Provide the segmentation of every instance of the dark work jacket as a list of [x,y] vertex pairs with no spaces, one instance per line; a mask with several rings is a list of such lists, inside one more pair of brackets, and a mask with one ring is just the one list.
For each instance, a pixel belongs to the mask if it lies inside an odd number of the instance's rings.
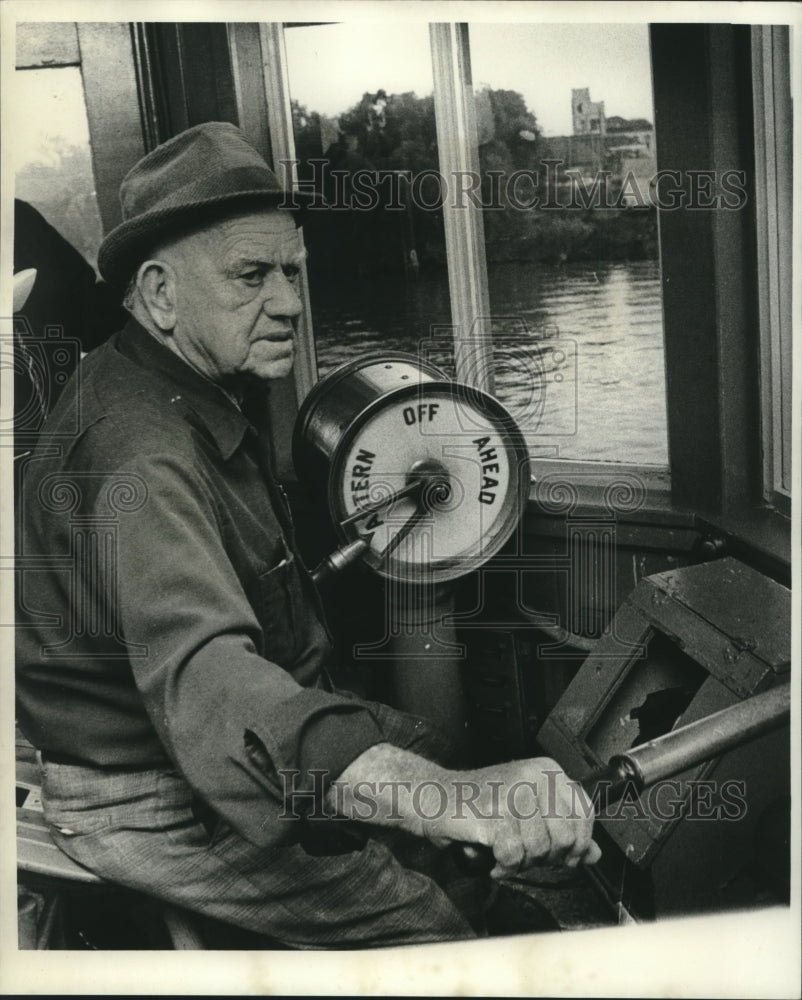
[[313,771],[325,771],[322,789],[365,749],[383,740],[381,728],[368,704],[331,691],[324,668],[331,649],[317,595],[295,547],[289,510],[264,458],[264,439],[229,397],[131,320],[125,328],[86,357],[51,415],[35,452],[22,461],[23,497],[18,513],[17,664],[18,721],[25,735],[46,754],[102,768],[177,767],[206,804],[254,843],[275,844],[292,838],[291,823],[275,822],[282,808],[283,770],[301,772],[291,783],[297,792],[315,786]]

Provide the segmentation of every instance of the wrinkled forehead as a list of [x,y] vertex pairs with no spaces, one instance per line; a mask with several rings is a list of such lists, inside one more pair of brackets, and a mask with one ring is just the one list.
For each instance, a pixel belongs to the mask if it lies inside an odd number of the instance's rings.
[[218,221],[195,235],[204,249],[223,266],[229,266],[239,260],[257,263],[289,263],[303,258],[305,253],[299,232],[292,217],[288,212],[275,209],[269,209],[232,215]]

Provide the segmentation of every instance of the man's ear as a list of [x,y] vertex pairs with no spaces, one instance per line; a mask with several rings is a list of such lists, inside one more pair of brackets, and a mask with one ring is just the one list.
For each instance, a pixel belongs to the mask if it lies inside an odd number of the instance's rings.
[[143,304],[150,318],[162,332],[171,332],[176,324],[176,275],[171,265],[161,260],[147,260],[138,268],[136,284]]

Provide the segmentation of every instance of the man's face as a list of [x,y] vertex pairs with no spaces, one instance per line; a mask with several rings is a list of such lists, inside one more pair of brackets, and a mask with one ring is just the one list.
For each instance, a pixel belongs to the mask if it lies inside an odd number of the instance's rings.
[[176,325],[172,331],[173,345],[189,363],[215,382],[232,386],[248,378],[271,380],[288,375],[294,361],[294,321],[303,308],[297,292],[298,271],[305,255],[298,232],[289,213],[273,209],[237,215],[171,245],[164,255],[176,274],[175,306]]

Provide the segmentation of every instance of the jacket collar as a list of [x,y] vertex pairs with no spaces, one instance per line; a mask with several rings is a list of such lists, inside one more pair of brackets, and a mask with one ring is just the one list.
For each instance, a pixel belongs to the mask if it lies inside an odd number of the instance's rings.
[[181,390],[181,399],[186,409],[195,415],[212,436],[224,460],[228,460],[240,445],[247,429],[252,425],[224,390],[198,372],[166,346],[161,343],[134,319],[130,318],[117,337],[116,347],[119,353],[143,369],[160,374],[170,385],[165,385],[165,391]]

